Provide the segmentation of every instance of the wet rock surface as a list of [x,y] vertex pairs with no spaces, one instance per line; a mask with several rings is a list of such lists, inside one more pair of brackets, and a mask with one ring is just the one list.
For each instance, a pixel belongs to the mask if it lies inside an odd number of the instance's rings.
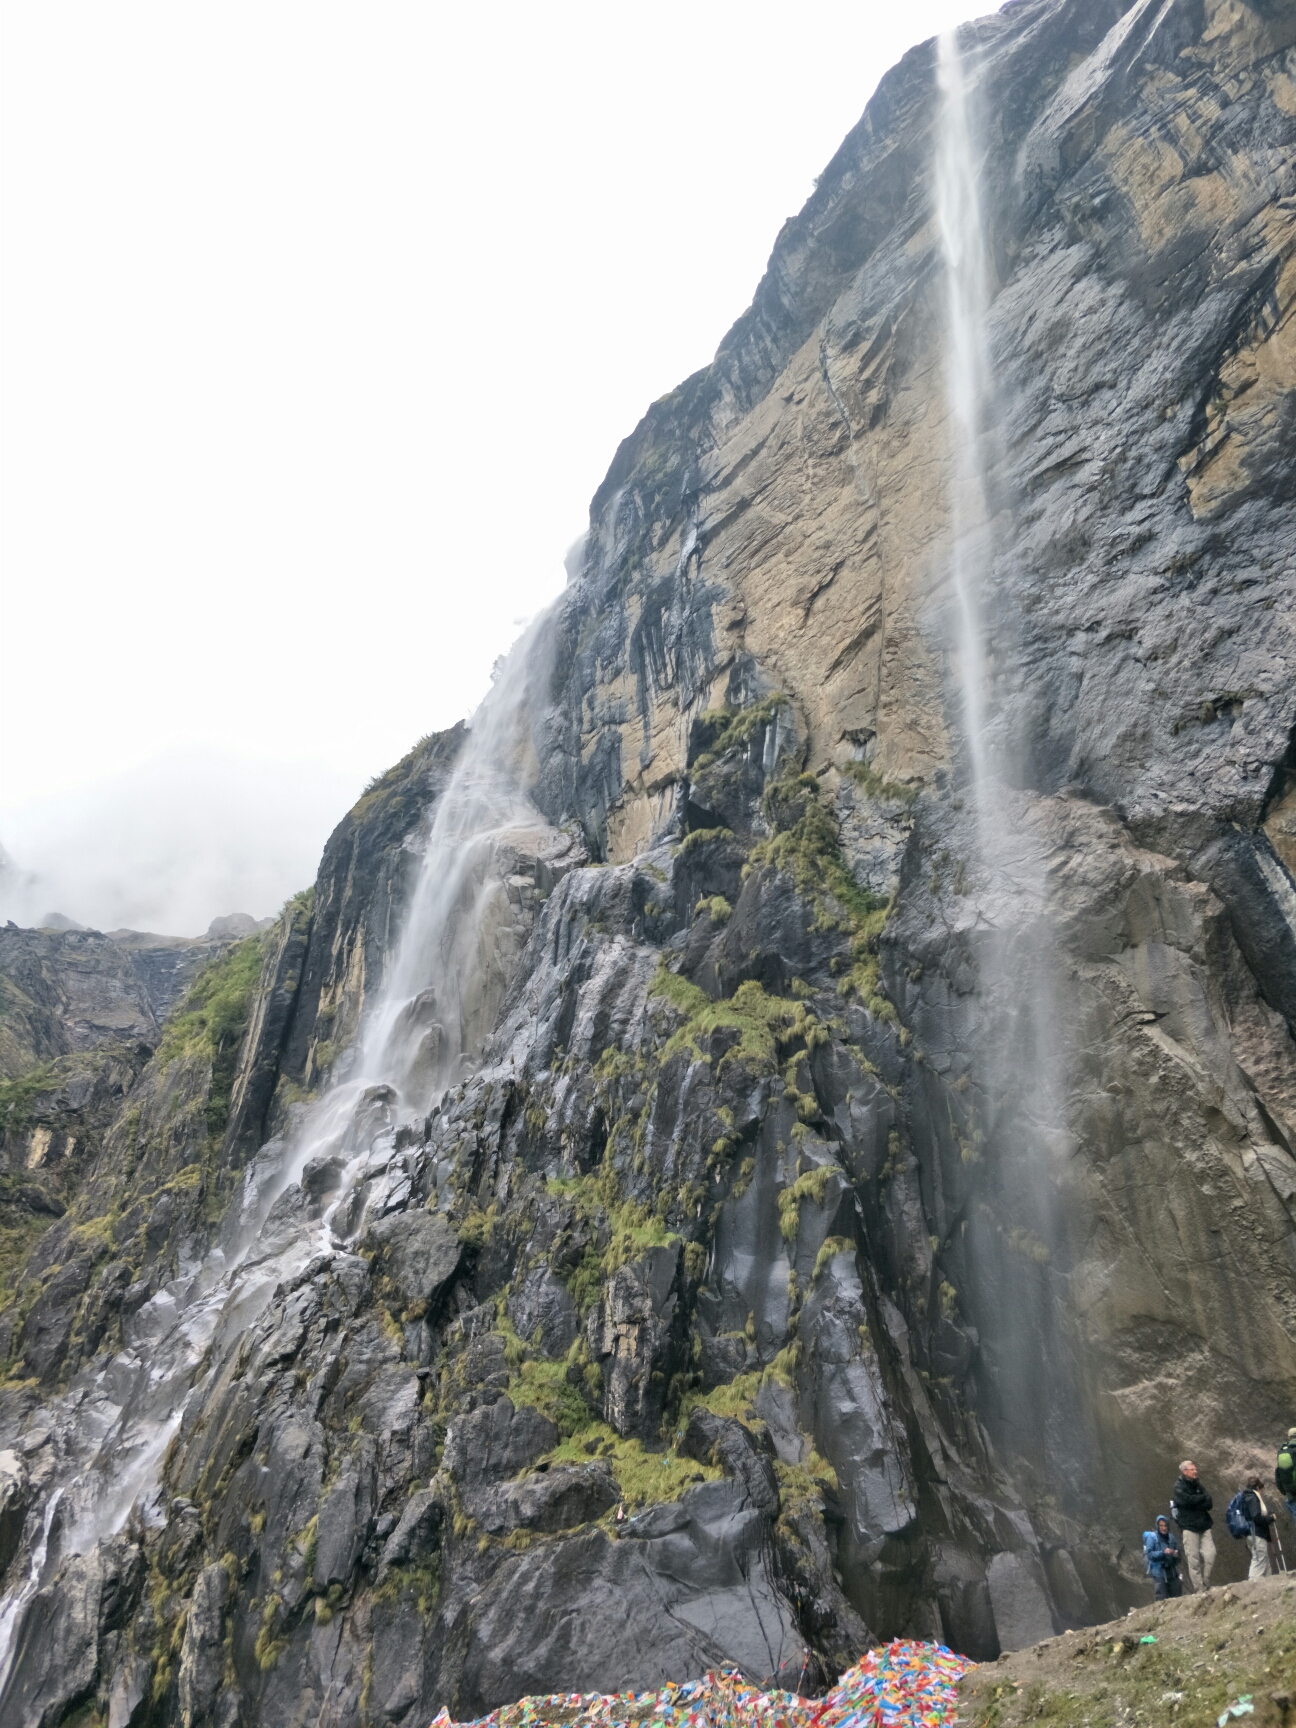
[[[419,1088],[446,1058],[445,980],[429,977],[404,1006],[408,1071],[346,1091],[358,1031],[390,972],[426,829],[466,744],[463,728],[426,741],[370,790],[330,839],[316,887],[260,937],[237,1038],[163,1051],[126,1084],[66,1209],[23,1259],[2,1324],[12,1373],[0,1385],[0,1564],[16,1617],[0,1716],[48,1728],[91,1706],[115,1725],[424,1724],[444,1703],[461,1719],[528,1692],[643,1686],[735,1661],[754,1679],[834,1676],[875,1636],[940,1637],[981,1659],[1141,1600],[1136,1538],[1186,1452],[1210,1458],[1216,1494],[1287,1428],[1296,1394],[1296,893],[1289,870],[1296,672],[1290,530],[1295,29],[1282,7],[1028,3],[964,34],[984,127],[999,422],[986,431],[996,542],[986,620],[999,849],[988,843],[967,785],[953,647],[939,247],[932,204],[935,51],[918,48],[890,75],[777,247],[769,275],[712,366],[649,411],[596,496],[584,561],[557,612],[531,729],[536,820],[491,853],[466,1055],[431,1110]],[[87,1545],[79,1447],[142,1407],[157,1454],[122,1457],[112,1533]],[[339,1111],[328,1154],[297,1160],[303,1122]],[[229,1310],[202,1306],[229,1257],[248,1254]],[[174,1409],[147,1404],[163,1357],[186,1392]]]

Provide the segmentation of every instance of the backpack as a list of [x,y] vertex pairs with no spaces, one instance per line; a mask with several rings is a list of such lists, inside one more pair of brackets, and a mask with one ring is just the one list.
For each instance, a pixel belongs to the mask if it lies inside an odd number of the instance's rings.
[[1296,1473],[1296,1443],[1289,1441],[1283,1444],[1278,1453],[1275,1480],[1283,1495],[1290,1495]]
[[1237,1539],[1242,1539],[1250,1536],[1254,1533],[1251,1521],[1247,1515],[1244,1506],[1245,1490],[1237,1492],[1229,1503],[1226,1512],[1226,1521],[1230,1534]]

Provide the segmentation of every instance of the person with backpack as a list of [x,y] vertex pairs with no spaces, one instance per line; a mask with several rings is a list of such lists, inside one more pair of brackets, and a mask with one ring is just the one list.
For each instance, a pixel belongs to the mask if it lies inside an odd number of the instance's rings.
[[1155,1583],[1155,1600],[1182,1597],[1183,1585],[1179,1569],[1182,1558],[1182,1551],[1178,1538],[1170,1531],[1168,1519],[1163,1515],[1158,1515],[1152,1530],[1144,1532],[1143,1539],[1146,1570]]
[[1289,1429],[1285,1440],[1279,1449],[1274,1476],[1275,1484],[1284,1499],[1292,1519],[1296,1524],[1296,1426]]
[[1261,1477],[1252,1474],[1227,1508],[1229,1529],[1235,1536],[1244,1532],[1250,1554],[1248,1582],[1271,1574],[1271,1551],[1275,1515],[1269,1511],[1261,1494]]
[[1195,1591],[1208,1591],[1216,1555],[1210,1512],[1213,1503],[1212,1498],[1200,1481],[1196,1465],[1189,1459],[1181,1464],[1173,1492],[1170,1510],[1172,1519],[1180,1528],[1189,1577]]

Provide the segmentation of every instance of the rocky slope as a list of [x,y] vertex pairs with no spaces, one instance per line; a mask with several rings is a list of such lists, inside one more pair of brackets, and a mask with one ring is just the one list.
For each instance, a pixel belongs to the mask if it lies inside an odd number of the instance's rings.
[[[183,939],[123,930],[105,934],[78,928],[0,929],[0,1291],[12,1295],[27,1253],[55,1217],[61,1217],[99,1157],[104,1135],[161,1039],[163,1025],[200,972],[258,926],[248,917],[217,919],[205,938]],[[5,1319],[0,1318],[0,1339],[8,1336]]]
[[[420,853],[473,765],[463,728],[425,742],[369,792],[329,841],[313,896],[198,984],[113,1122],[75,1202],[28,1260],[8,1322],[12,1373],[0,1390],[5,1586],[16,1604],[0,1714],[46,1728],[84,1710],[113,1724],[420,1723],[444,1703],[460,1718],[526,1692],[638,1685],[733,1659],[757,1678],[830,1674],[874,1635],[940,1636],[981,1659],[1143,1600],[1138,1534],[1183,1454],[1196,1452],[1219,1503],[1296,1407],[1296,888],[1293,883],[1296,380],[1296,13],[1269,0],[1026,0],[962,33],[963,63],[980,122],[994,390],[980,444],[987,481],[984,707],[993,804],[971,783],[951,564],[944,268],[931,179],[939,105],[933,44],[894,69],[778,244],[755,301],[710,366],[648,412],[595,497],[582,565],[526,661],[524,779],[541,816],[492,840],[460,948],[430,948],[411,982],[398,933],[425,915]],[[159,1449],[94,1541],[85,1533],[88,1440],[145,1408]],[[174,1343],[235,1264],[251,1268],[186,1356]],[[404,1065],[372,1084],[359,1032],[381,1018]]]
[[1260,1728],[1277,1728],[1289,1721],[1296,1694],[1296,1584],[1285,1575],[1130,1611],[1122,1620],[1047,1641],[972,1671],[961,1684],[957,1728],[1010,1728],[1042,1718],[1063,1728],[1087,1728],[1116,1721],[1171,1718],[1186,1728],[1211,1728],[1229,1706],[1248,1700],[1253,1708],[1242,1716]]
[[251,928],[187,940],[123,930],[107,934],[81,929],[20,929],[11,923],[0,929],[0,1080],[17,1079],[43,1063],[113,1043],[156,1045],[160,1025],[202,969],[239,935],[252,934]]

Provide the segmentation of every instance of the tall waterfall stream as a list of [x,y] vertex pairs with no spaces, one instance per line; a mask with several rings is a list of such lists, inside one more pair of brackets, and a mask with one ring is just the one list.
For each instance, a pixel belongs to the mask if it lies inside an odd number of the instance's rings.
[[983,443],[990,387],[985,328],[989,291],[986,249],[967,76],[954,30],[938,38],[938,89],[940,98],[935,169],[936,205],[946,283],[947,385],[954,441],[950,475],[953,582],[958,612],[958,663],[971,790],[985,831],[986,761],[984,687],[986,664],[982,614],[984,581],[989,552]]
[[[480,708],[435,811],[395,956],[345,1069],[284,1139],[268,1142],[247,1168],[241,1197],[205,1256],[186,1264],[123,1327],[123,1347],[111,1360],[82,1372],[55,1406],[60,1453],[28,1575],[0,1608],[0,1697],[4,1692],[25,1609],[65,1560],[120,1532],[130,1518],[157,1522],[163,1460],[187,1408],[281,1287],[359,1239],[373,1210],[400,1203],[410,1184],[393,1158],[398,1123],[419,1121],[493,1020],[509,971],[496,938],[508,901],[510,860],[535,853],[552,834],[525,795],[529,682],[543,663],[545,621],[542,617],[520,639]],[[343,1162],[340,1186],[320,1221],[304,1225],[294,1210],[275,1206],[313,1161],[332,1157]]]

